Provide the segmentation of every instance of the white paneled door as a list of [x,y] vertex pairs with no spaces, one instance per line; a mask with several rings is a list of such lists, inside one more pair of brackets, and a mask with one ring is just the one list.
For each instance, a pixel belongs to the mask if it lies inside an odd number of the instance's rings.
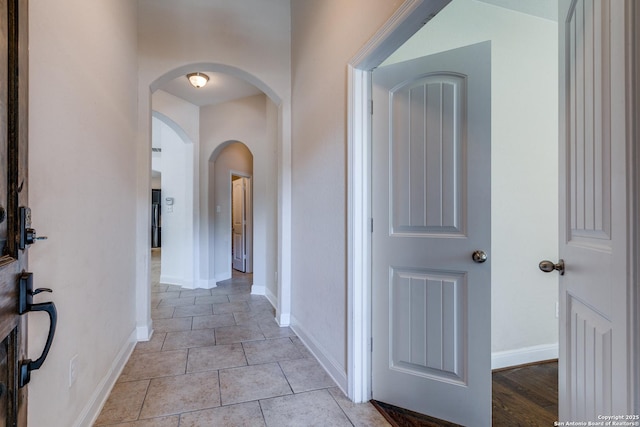
[[[490,137],[490,55],[490,43],[486,42],[376,69],[373,73],[372,190],[373,233],[372,238],[372,391],[374,399],[464,425],[491,426],[490,299]],[[481,250],[489,258],[483,263]]]
[[240,177],[232,181],[232,259],[232,263],[233,269],[243,272],[246,271],[246,240],[247,199],[246,195],[247,191],[247,183],[248,179]]
[[561,421],[602,421],[602,416],[609,415],[633,416],[631,384],[632,349],[628,327],[631,299],[629,271],[631,260],[628,256],[631,239],[628,217],[630,199],[627,191],[630,173],[627,159],[631,128],[629,75],[628,32],[633,1],[587,0],[561,0],[559,9],[560,92],[560,255],[565,264],[560,281],[560,323],[559,404]]

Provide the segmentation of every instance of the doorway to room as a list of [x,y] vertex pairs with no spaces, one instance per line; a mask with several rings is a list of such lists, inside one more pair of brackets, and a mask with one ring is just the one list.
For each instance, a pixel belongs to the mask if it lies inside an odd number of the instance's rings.
[[214,231],[210,241],[213,266],[220,280],[225,280],[232,277],[234,271],[248,273],[252,272],[254,263],[253,254],[253,209],[252,180],[254,164],[254,157],[250,149],[242,142],[233,140],[222,143],[219,149],[214,150],[209,160],[209,182],[208,187],[209,211],[214,214],[209,216],[209,230]]
[[[360,129],[359,120],[368,121],[370,99],[367,88],[376,70],[361,75],[361,70],[369,70],[490,40],[491,44],[491,182],[487,190],[491,195],[491,245],[487,253],[490,261],[486,265],[492,274],[491,297],[485,308],[493,307],[488,327],[492,344],[486,369],[487,376],[491,369],[522,364],[557,357],[557,276],[542,274],[536,267],[542,258],[557,256],[557,83],[557,24],[552,20],[526,14],[478,1],[454,0],[439,13],[423,5],[424,15],[429,22],[411,39],[396,29],[384,28],[376,38],[378,45],[367,46],[352,64],[352,95],[355,100],[350,118],[355,129]],[[368,287],[359,288],[357,283],[369,283],[372,263],[369,259],[371,223],[369,205],[381,190],[369,187],[375,174],[370,169],[369,127],[362,132],[355,130],[353,135],[352,182],[356,189],[352,212],[354,223],[353,247],[356,252],[353,280],[354,301],[366,301],[370,297]],[[361,391],[365,397],[371,392],[369,342],[363,340],[361,347],[354,347],[351,354],[355,361],[353,398],[357,399]],[[373,328],[368,320],[377,316],[375,305],[370,313],[363,313],[365,325],[358,329],[357,302],[353,336],[371,336]],[[374,218],[374,230],[387,230],[387,223]],[[547,45],[544,49],[526,47],[528,39]],[[522,239],[528,242],[527,247],[514,250],[509,248]],[[471,252],[459,256],[473,265]],[[382,52],[385,38],[388,44],[397,43],[394,47]],[[547,120],[546,125],[535,124],[531,117]],[[425,288],[429,293],[435,282],[425,280]],[[381,109],[374,98],[373,107],[374,115]],[[428,378],[432,372],[426,367],[421,375]],[[362,264],[358,263],[358,252],[365,254]],[[396,53],[401,38],[408,40]],[[499,24],[518,20],[518,26]],[[537,74],[530,80],[527,74],[534,70]],[[440,330],[444,334],[450,332],[449,325]],[[397,371],[409,369],[404,365],[395,367]],[[493,25],[474,25],[477,20]],[[426,76],[416,70],[417,80]],[[365,388],[358,390],[359,377]],[[363,115],[359,113],[363,105],[367,106]],[[374,338],[373,351],[379,348]],[[525,210],[524,216],[514,211]],[[534,315],[539,321],[529,322]],[[357,189],[368,195],[361,197]],[[389,60],[380,65],[380,58]],[[408,236],[411,231],[399,230]],[[519,114],[514,120],[507,118]],[[464,220],[474,217],[464,215]],[[365,219],[358,224],[358,217]],[[375,399],[375,376],[373,386]]]
[[231,193],[232,219],[231,223],[232,243],[232,268],[238,272],[249,273],[253,272],[253,232],[252,234],[253,219],[251,181],[251,177],[238,175],[232,172],[231,179],[231,183],[232,189]]

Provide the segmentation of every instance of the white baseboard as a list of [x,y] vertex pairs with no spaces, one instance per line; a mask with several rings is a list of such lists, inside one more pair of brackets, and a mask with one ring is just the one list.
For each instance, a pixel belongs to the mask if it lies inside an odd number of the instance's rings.
[[492,353],[492,369],[497,369],[549,360],[558,358],[558,343],[555,344],[541,345],[512,350],[497,352]]
[[291,325],[291,319],[289,314],[284,314],[278,313],[277,308],[276,309],[276,321],[280,327],[287,327]]
[[124,345],[116,356],[109,370],[100,382],[74,424],[73,427],[84,427],[93,425],[97,419],[112,389],[125,366],[129,358],[135,347],[136,341],[137,330],[133,330]]
[[138,342],[145,342],[150,340],[153,334],[152,321],[153,320],[149,320],[149,324],[148,324],[144,326],[138,326],[136,329],[136,338]]
[[184,278],[177,277],[164,275],[161,275],[159,281],[161,284],[174,285],[180,286],[186,289],[193,289],[194,284],[192,280],[188,280]]
[[251,287],[251,294],[254,295],[265,295],[266,293],[266,286],[262,286],[254,284]]
[[320,344],[311,337],[293,316],[291,316],[291,328],[305,345],[332,379],[333,379],[346,395],[347,385],[347,376],[346,372],[337,362]]
[[215,279],[199,279],[198,282],[198,286],[199,288],[210,289],[215,288],[217,287],[217,283]]
[[271,304],[273,307],[277,309],[278,301],[278,299],[276,295],[267,287],[265,287],[265,292],[264,294],[267,299]]
[[214,279],[216,283],[222,281],[228,280],[232,278],[232,273],[231,271],[227,271],[227,272],[216,274]]

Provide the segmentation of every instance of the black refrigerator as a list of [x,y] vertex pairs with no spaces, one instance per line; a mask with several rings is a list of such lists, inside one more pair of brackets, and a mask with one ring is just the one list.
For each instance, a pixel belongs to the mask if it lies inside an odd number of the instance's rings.
[[161,247],[161,213],[160,206],[161,194],[161,190],[152,189],[152,198],[151,221],[151,248],[157,248]]

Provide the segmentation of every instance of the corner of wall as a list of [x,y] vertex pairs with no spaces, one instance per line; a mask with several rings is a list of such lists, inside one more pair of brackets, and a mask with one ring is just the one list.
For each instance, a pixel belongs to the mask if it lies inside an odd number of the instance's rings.
[[107,399],[117,380],[125,366],[135,347],[137,331],[133,330],[130,335],[114,359],[113,363],[88,400],[82,411],[74,423],[72,427],[83,427],[93,425],[97,419]]
[[145,325],[141,325],[136,327],[136,337],[138,342],[145,342],[150,340],[154,332],[152,327],[153,321],[149,319],[149,323]]
[[[251,288],[251,294],[254,295],[266,295],[267,290],[266,286],[262,285],[257,285],[253,284]],[[273,306],[273,303],[270,299],[269,301]]]
[[559,351],[558,343],[553,344],[539,345],[512,350],[496,352],[493,352],[491,356],[491,366],[492,370],[528,364],[547,360],[558,359]]
[[306,330],[297,320],[294,316],[291,316],[291,329],[295,332],[298,337],[317,360],[330,377],[331,377],[346,395],[347,393],[347,373],[322,345],[309,334]]

